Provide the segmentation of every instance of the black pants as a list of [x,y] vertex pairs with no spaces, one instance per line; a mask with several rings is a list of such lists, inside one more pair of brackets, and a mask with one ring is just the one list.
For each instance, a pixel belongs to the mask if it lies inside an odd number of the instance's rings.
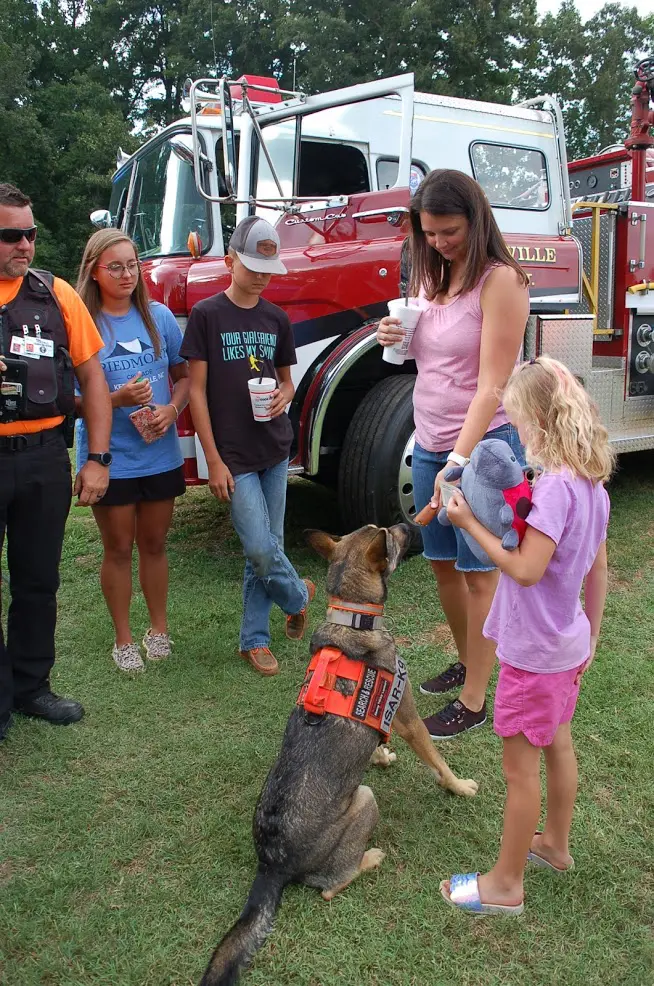
[[43,433],[43,443],[14,452],[0,449],[0,551],[7,534],[7,556],[11,602],[8,613],[6,643],[0,626],[0,724],[4,723],[12,707],[19,707],[22,701],[39,695],[49,690],[49,675],[55,659],[54,641],[57,611],[56,596],[59,585],[59,568],[66,521],[71,503],[71,465],[61,429]]

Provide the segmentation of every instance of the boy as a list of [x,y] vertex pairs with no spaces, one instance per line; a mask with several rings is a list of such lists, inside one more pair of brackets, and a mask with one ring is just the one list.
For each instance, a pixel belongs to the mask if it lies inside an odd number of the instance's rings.
[[[231,285],[223,292],[195,304],[190,315],[180,354],[189,361],[191,382],[190,405],[195,428],[203,448],[209,470],[209,486],[214,496],[231,504],[232,520],[246,557],[239,653],[262,675],[276,675],[280,669],[270,649],[269,616],[274,602],[286,613],[286,635],[299,640],[305,632],[307,607],[316,592],[312,581],[300,578],[282,550],[289,451],[292,439],[292,427],[285,410],[295,394],[289,367],[297,362],[289,317],[280,308],[260,297],[273,275],[288,273],[279,257],[280,239],[271,224],[255,215],[240,221],[231,238],[225,262],[231,274]],[[247,381],[262,374],[277,379],[278,385],[273,394],[270,422],[254,420]]]

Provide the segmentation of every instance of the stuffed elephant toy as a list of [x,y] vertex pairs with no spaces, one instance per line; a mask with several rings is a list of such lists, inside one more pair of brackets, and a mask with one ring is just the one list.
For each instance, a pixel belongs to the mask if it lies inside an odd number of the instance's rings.
[[[531,508],[531,487],[509,444],[501,439],[485,439],[477,444],[471,455],[470,462],[463,468],[457,467],[450,470],[445,476],[446,481],[460,480],[461,491],[476,518],[492,533],[501,539],[503,548],[510,550],[517,548],[526,530],[526,518]],[[492,566],[493,562],[482,548],[466,531],[462,529],[461,534],[477,558],[485,565]],[[450,525],[445,506],[438,513],[438,521],[445,526]]]

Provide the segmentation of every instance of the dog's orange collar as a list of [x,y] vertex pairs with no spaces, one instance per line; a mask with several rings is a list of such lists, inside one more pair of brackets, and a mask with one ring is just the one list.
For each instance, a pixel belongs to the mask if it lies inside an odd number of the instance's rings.
[[375,616],[383,616],[384,608],[384,604],[362,603],[351,602],[334,596],[329,596],[328,603],[329,608]]
[[329,596],[326,621],[360,630],[373,630],[384,629],[383,618],[384,608],[383,604],[363,603],[356,603],[333,596]]
[[[407,678],[407,669],[402,659],[397,654],[395,673],[367,665],[362,661],[350,659],[338,648],[324,647],[314,654],[308,668],[296,704],[303,707],[306,712],[318,715],[329,713],[353,720],[367,725],[381,733],[386,741],[390,735],[393,719],[401,700]],[[350,694],[346,695],[335,689],[338,678],[351,683]]]

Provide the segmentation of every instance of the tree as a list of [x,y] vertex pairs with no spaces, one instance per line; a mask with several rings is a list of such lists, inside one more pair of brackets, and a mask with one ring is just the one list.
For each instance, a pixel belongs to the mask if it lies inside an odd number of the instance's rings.
[[633,84],[633,70],[637,62],[648,51],[654,28],[653,17],[640,18],[635,8],[627,9],[615,3],[606,5],[591,19],[583,24],[573,0],[564,0],[557,15],[546,15],[542,22],[540,50],[533,64],[520,76],[519,89],[522,96],[527,97],[545,92],[555,95],[562,102],[569,157],[574,158],[596,153],[603,147],[623,140],[628,132],[630,90]]

